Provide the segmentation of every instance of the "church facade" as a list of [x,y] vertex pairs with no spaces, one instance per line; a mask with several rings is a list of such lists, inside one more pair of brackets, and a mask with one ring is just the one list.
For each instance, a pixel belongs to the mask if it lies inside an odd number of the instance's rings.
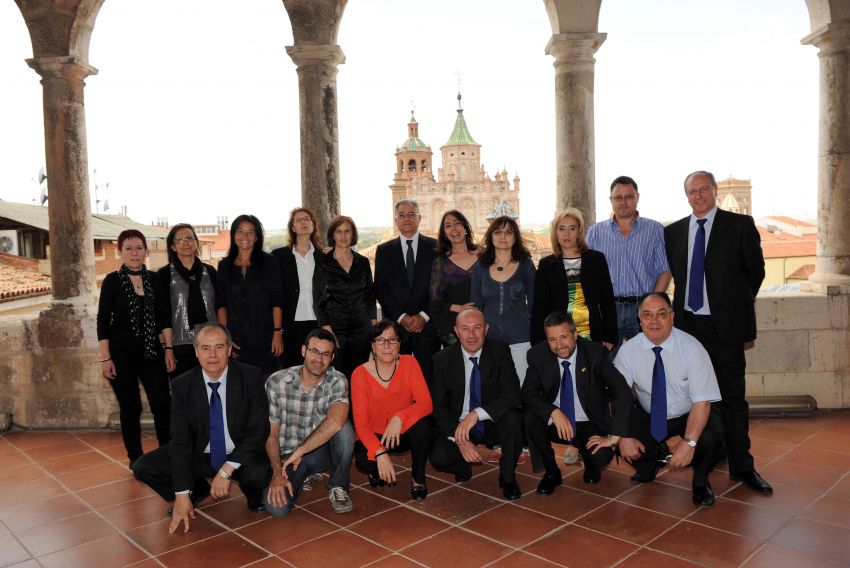
[[481,161],[481,145],[474,140],[468,129],[460,103],[462,95],[458,94],[458,105],[456,122],[448,140],[441,148],[441,166],[434,177],[433,153],[430,147],[419,138],[418,125],[412,112],[408,128],[408,137],[395,151],[396,170],[390,187],[392,199],[391,205],[404,198],[417,200],[422,218],[419,230],[431,234],[437,234],[443,213],[452,209],[458,209],[468,218],[477,238],[482,237],[489,224],[489,220],[502,215],[508,215],[516,219],[520,212],[519,200],[520,180],[517,175],[510,181],[507,170],[496,171],[492,177],[486,173]]

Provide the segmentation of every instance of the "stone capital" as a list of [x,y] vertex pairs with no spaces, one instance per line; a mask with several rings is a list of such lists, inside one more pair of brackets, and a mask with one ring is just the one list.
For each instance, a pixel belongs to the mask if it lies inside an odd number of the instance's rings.
[[586,33],[567,33],[553,34],[545,49],[545,53],[555,57],[555,67],[566,64],[594,64],[595,60],[593,56],[607,37],[607,33],[588,32]]
[[813,45],[819,48],[819,56],[828,55],[837,52],[846,51],[850,50],[850,22],[843,22],[835,24],[829,24],[818,30],[813,32],[802,39],[801,43],[805,45]]
[[308,45],[301,45],[287,46],[286,51],[297,67],[319,65],[333,65],[334,67],[345,62],[345,57],[341,49],[338,45]]
[[43,57],[28,59],[26,61],[28,65],[43,77],[47,77],[66,78],[72,81],[82,81],[88,76],[97,74],[98,70],[92,66],[76,57],[72,56],[59,56],[55,57]]

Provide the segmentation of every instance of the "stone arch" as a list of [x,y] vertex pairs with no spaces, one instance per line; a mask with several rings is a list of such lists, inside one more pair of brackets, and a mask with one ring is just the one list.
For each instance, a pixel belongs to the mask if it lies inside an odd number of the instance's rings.
[[91,37],[96,17],[105,0],[81,0],[77,3],[71,2],[51,3],[46,7],[43,2],[26,2],[22,0],[15,0],[23,15],[31,37],[34,58],[71,56],[87,63]]

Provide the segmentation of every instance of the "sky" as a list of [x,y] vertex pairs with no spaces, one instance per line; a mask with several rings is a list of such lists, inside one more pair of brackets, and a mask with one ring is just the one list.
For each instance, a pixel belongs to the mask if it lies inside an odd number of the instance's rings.
[[[85,101],[93,211],[108,200],[112,214],[126,206],[129,216],[145,224],[166,216],[170,222],[214,223],[218,215],[256,214],[268,230],[284,227],[290,210],[300,204],[300,160],[297,74],[284,48],[293,43],[288,17],[281,0],[106,0],[95,22],[88,62],[100,71],[86,80]],[[609,214],[608,186],[617,175],[630,175],[639,182],[641,215],[670,221],[690,213],[681,185],[686,174],[699,168],[752,181],[754,218],[777,214],[815,220],[817,208],[818,49],[799,43],[811,30],[804,0],[603,0],[598,30],[608,35],[595,57],[596,218]],[[421,139],[431,146],[439,168],[439,149],[449,138],[456,116],[458,84],[470,133],[481,146],[482,162],[490,175],[504,168],[521,179],[521,224],[548,224],[555,205],[554,59],[543,52],[552,32],[542,0],[348,0],[337,40],[346,58],[337,77],[342,211],[362,226],[389,226],[392,214],[390,189],[395,168],[394,150],[406,139],[410,111],[414,109]],[[44,162],[43,121],[40,77],[24,63],[33,53],[22,17],[13,1],[0,3],[0,199],[33,203],[40,191],[35,179]]]

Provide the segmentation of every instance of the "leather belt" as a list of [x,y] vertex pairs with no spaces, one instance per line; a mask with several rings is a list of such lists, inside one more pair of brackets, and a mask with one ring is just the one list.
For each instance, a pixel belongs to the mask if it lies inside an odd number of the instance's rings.
[[615,302],[619,303],[630,304],[637,304],[640,298],[637,296],[615,296],[614,298]]

